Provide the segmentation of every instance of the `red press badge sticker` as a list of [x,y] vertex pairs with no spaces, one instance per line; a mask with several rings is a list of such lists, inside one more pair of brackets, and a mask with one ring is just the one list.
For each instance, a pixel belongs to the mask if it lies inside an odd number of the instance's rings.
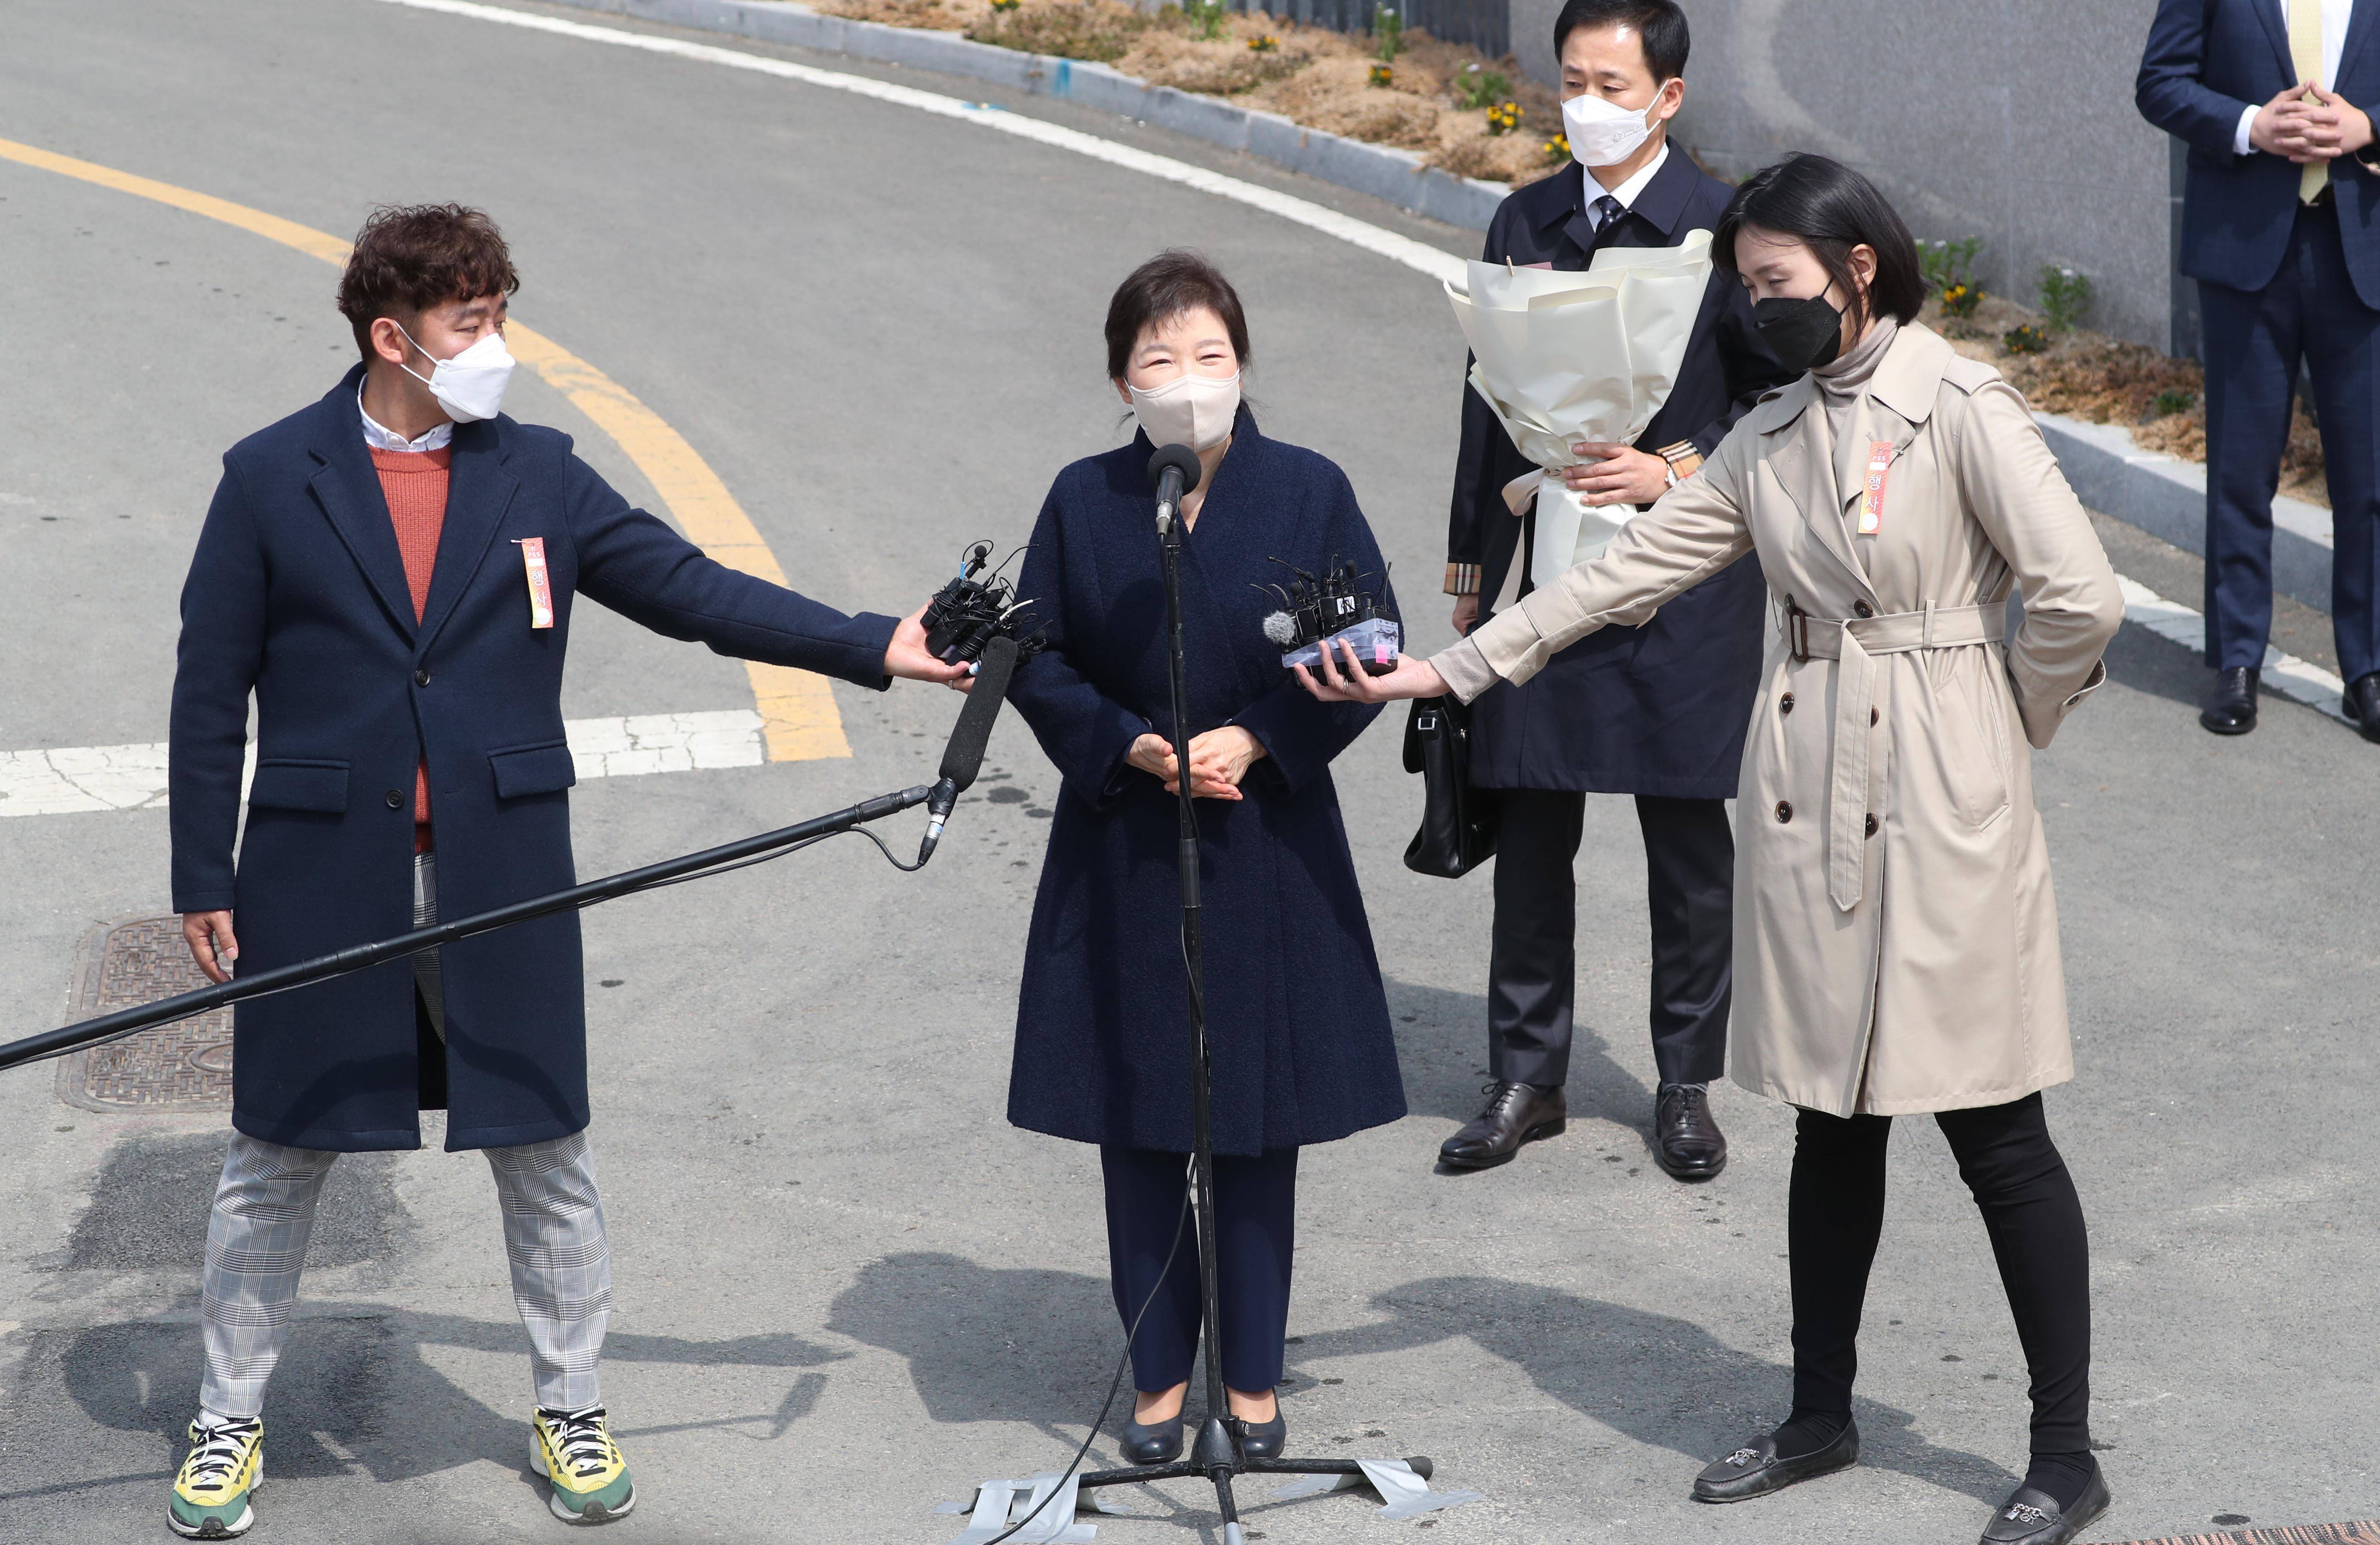
[[517,543],[522,548],[530,604],[531,628],[536,629],[551,629],[554,625],[552,593],[542,538],[519,539]]
[[1878,532],[1888,471],[1894,446],[1890,441],[1872,442],[1866,466],[1857,531],[1860,535],[1873,535]]

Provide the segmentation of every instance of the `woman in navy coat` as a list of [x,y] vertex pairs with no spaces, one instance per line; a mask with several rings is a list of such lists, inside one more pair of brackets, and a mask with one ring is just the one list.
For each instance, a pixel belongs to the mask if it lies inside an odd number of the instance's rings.
[[1192,1129],[1186,981],[1179,943],[1178,809],[1161,580],[1148,466],[1155,443],[1191,444],[1205,471],[1184,506],[1183,601],[1193,790],[1200,828],[1207,1031],[1210,1047],[1223,1376],[1244,1452],[1277,1454],[1284,1431],[1271,1391],[1282,1368],[1298,1150],[1401,1118],[1405,1110],[1384,992],[1328,763],[1371,722],[1375,710],[1315,702],[1284,669],[1261,624],[1274,604],[1255,586],[1283,578],[1272,556],[1318,574],[1334,557],[1351,562],[1385,593],[1385,566],[1343,472],[1321,456],[1264,438],[1238,393],[1248,346],[1241,304],[1227,280],[1196,256],[1170,251],[1143,265],[1117,291],[1106,323],[1110,374],[1142,425],[1130,444],[1064,468],[1042,508],[1020,580],[1050,642],[1019,670],[1009,694],[1062,776],[1021,984],[1009,1119],[1026,1129],[1101,1146],[1116,1307],[1128,1326],[1140,1318],[1133,1352],[1138,1403],[1124,1449],[1136,1464],[1179,1455],[1182,1405],[1200,1323],[1195,1234],[1182,1221]]

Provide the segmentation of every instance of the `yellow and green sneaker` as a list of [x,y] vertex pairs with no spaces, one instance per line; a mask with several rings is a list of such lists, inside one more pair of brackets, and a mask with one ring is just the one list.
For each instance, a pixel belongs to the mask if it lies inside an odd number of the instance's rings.
[[626,1515],[634,1506],[635,1491],[624,1456],[607,1430],[604,1407],[596,1405],[567,1413],[538,1406],[533,1418],[531,1462],[534,1471],[550,1481],[549,1509],[560,1519],[576,1524],[601,1524]]
[[186,1538],[211,1540],[235,1538],[247,1532],[255,1520],[249,1500],[261,1484],[261,1419],[252,1417],[209,1427],[193,1420],[187,1434],[191,1447],[178,1474],[169,1503],[168,1522],[174,1532]]

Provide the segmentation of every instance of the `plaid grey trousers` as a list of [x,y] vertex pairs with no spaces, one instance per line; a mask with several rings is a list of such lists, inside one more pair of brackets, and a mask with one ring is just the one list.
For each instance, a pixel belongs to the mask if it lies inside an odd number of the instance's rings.
[[[317,1199],[337,1153],[281,1146],[233,1133],[210,1219],[202,1279],[205,1361],[200,1401],[206,1411],[235,1419],[260,1415],[266,1385],[293,1326],[299,1283]],[[484,1150],[497,1186],[516,1306],[529,1337],[537,1404],[569,1411],[600,1403],[598,1364],[610,1310],[610,1269],[603,1218],[585,1132],[540,1143]],[[434,955],[416,957],[417,984],[443,1039],[444,1026]],[[417,857],[416,926],[436,920],[433,856]]]

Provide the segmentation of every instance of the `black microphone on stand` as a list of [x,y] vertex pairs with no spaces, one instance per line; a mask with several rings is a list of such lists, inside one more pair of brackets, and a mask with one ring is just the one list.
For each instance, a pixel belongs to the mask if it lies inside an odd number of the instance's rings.
[[938,781],[932,787],[928,803],[929,818],[917,861],[921,866],[930,858],[959,794],[968,788],[976,779],[1019,653],[1014,639],[996,636],[984,649],[969,697],[946,747]]
[[1148,473],[1157,486],[1157,527],[1160,537],[1168,532],[1178,513],[1182,498],[1197,488],[1203,472],[1196,454],[1185,445],[1174,444],[1159,449],[1150,459]]

